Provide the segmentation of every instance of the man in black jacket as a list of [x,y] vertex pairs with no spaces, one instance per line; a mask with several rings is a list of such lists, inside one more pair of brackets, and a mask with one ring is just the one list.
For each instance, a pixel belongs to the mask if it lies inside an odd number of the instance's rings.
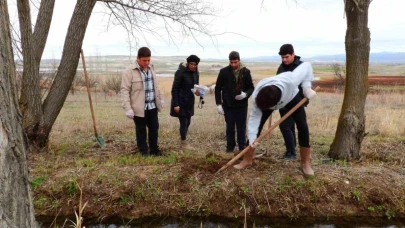
[[[290,160],[296,160],[296,145],[295,124],[294,117],[290,116],[280,124],[279,127],[284,139],[286,150],[285,154],[280,158]],[[280,47],[279,55],[281,56],[282,62],[277,70],[277,74],[284,73],[282,72],[292,71],[296,68],[303,62],[299,59],[302,57],[295,55],[293,45],[289,44],[285,44]],[[288,111],[287,109],[283,108],[279,110],[279,112],[281,117],[285,115]],[[303,91],[301,85],[299,87],[299,94],[304,99]],[[303,115],[307,116],[304,110]],[[303,105],[307,106],[308,102]]]
[[215,89],[215,97],[218,113],[225,116],[226,128],[226,140],[227,138],[226,152],[233,152],[236,145],[235,136],[235,126],[236,124],[237,136],[237,142],[239,151],[244,149],[246,141],[246,127],[248,104],[248,98],[252,95],[254,88],[251,75],[250,70],[243,66],[240,61],[239,52],[233,51],[229,54],[230,65],[221,69],[217,78]]

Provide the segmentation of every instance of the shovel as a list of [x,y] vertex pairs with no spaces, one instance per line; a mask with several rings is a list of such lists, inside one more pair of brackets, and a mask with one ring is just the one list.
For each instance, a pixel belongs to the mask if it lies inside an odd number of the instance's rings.
[[91,112],[93,124],[96,140],[100,147],[103,148],[105,147],[104,140],[102,137],[99,137],[97,132],[95,119],[91,96],[90,89],[90,85],[88,76],[86,68],[85,60],[83,51],[81,48],[81,55],[83,67],[86,84],[87,91],[90,105]]
[[[306,98],[304,98],[288,112],[285,115],[272,125],[255,140],[254,142],[259,142],[274,129],[283,121],[287,118],[300,107],[309,99]],[[249,144],[243,151],[242,151],[232,159],[226,164],[220,168],[217,172],[218,173],[226,169],[241,157],[250,150],[253,149]],[[317,91],[321,88],[319,86],[314,89],[316,91]]]

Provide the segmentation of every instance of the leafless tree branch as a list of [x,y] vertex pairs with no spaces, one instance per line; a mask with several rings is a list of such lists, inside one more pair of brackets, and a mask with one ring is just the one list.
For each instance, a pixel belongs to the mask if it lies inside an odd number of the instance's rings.
[[17,62],[16,60],[16,65],[22,66],[23,59],[22,54],[21,43],[21,39],[19,31],[15,28],[14,24],[11,23],[10,26],[12,39],[12,43],[14,51],[14,55],[16,55],[18,60]]
[[122,26],[132,38],[130,40],[138,43],[141,39],[148,43],[148,35],[151,35],[170,44],[176,45],[177,33],[183,37],[190,37],[203,48],[203,46],[199,40],[200,35],[213,36],[208,28],[211,22],[209,18],[216,17],[219,10],[214,9],[210,3],[203,0],[145,0],[141,1],[133,0],[97,0],[104,3],[107,9],[106,13],[108,17],[108,26],[117,25]]
[[40,4],[39,0],[30,0],[31,5],[38,10],[39,9],[38,5]]

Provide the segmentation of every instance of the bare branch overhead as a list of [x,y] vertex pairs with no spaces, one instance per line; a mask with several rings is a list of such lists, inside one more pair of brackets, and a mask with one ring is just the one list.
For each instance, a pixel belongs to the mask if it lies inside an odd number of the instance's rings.
[[151,35],[166,42],[176,44],[175,39],[177,34],[183,37],[191,37],[199,44],[198,39],[199,35],[203,35],[212,36],[211,32],[208,28],[213,19],[217,16],[218,10],[209,2],[202,0],[114,0],[98,0],[106,5],[107,9],[106,14],[109,16],[108,25],[121,25],[128,33],[138,43],[141,39],[148,42],[147,35]]

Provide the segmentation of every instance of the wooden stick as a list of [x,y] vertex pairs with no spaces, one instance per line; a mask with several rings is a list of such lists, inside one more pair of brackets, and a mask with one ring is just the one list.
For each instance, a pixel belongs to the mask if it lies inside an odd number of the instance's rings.
[[[286,119],[294,112],[306,102],[309,100],[306,98],[304,98],[288,112],[263,133],[254,141],[254,143],[258,143],[259,142],[274,129],[283,121]],[[218,173],[223,170],[224,170],[234,163],[237,160],[241,157],[251,149],[254,149],[249,145],[241,152],[233,158],[226,164],[220,168],[217,172]],[[315,88],[315,91],[319,90],[320,88],[319,86]]]
[[[269,123],[268,124],[268,128],[271,128],[272,124],[272,114],[271,114],[268,119]],[[269,135],[269,142],[271,142],[270,139],[271,141],[270,133]],[[266,153],[267,155],[267,150],[270,148],[266,148],[265,154]]]
[[98,138],[98,135],[96,125],[94,112],[92,102],[90,90],[90,85],[88,76],[86,68],[85,59],[83,51],[83,49],[81,49],[81,54],[83,67],[86,84],[86,85],[88,96],[89,101],[90,105],[91,113],[93,124],[94,131],[95,133],[95,137]]
[[268,122],[268,127],[269,129],[272,125],[272,114],[271,114],[268,119],[269,123]]

